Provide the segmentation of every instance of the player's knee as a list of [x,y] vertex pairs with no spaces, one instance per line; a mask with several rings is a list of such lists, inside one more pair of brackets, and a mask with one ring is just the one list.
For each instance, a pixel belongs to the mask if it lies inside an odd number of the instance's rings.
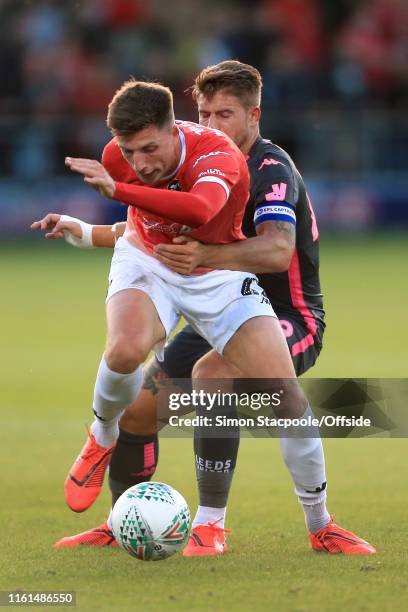
[[142,339],[136,339],[131,343],[128,338],[118,337],[113,341],[108,343],[105,353],[105,357],[108,367],[115,372],[124,373],[130,373],[137,369],[145,360],[150,349],[146,347]]
[[155,433],[157,428],[155,419],[151,415],[142,417],[136,414],[129,413],[125,412],[122,416],[120,422],[120,427],[125,431],[135,435],[147,435]]
[[217,355],[210,355],[208,354],[197,361],[193,367],[192,372],[192,378],[205,380],[206,379],[233,378],[234,373],[230,365]]
[[157,430],[156,414],[154,410],[149,412],[138,410],[134,410],[130,407],[125,411],[120,420],[120,425],[121,429],[132,434],[141,436],[155,434]]
[[305,412],[308,405],[308,401],[297,379],[279,379],[279,385],[283,391],[280,395],[280,404],[274,407],[275,416],[283,418],[300,418]]
[[192,378],[201,379],[214,378],[215,376],[214,368],[210,365],[206,363],[201,363],[201,359],[193,366],[192,373]]

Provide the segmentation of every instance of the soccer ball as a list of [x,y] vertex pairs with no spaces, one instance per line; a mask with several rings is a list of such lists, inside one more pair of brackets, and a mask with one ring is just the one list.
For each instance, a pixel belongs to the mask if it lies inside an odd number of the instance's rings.
[[190,513],[187,503],[180,493],[167,484],[156,482],[145,482],[131,487],[122,494],[115,504],[111,514],[112,530],[119,545],[131,555],[142,560],[162,560],[168,558],[184,546],[189,534]]

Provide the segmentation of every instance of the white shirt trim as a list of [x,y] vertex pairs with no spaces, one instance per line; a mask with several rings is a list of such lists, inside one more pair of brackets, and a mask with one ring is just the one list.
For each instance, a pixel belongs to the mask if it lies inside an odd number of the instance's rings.
[[202,182],[212,182],[217,183],[223,187],[226,193],[227,199],[228,199],[230,194],[230,190],[226,183],[221,179],[219,177],[213,176],[205,176],[199,179],[198,179],[194,185],[194,186]]
[[181,147],[181,154],[179,162],[176,168],[171,174],[167,176],[160,180],[167,181],[173,178],[177,173],[181,167],[184,163],[186,158],[186,142],[184,133],[180,128],[180,127],[176,125],[176,126],[178,130]]

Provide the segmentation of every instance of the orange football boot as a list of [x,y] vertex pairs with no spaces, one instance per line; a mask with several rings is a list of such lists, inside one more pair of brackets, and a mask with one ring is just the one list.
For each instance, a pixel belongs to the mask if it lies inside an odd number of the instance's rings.
[[119,546],[115,539],[112,531],[109,527],[107,523],[103,523],[103,524],[95,528],[75,535],[62,538],[53,545],[54,548],[69,547],[74,547],[83,545],[90,546],[107,547],[118,548]]
[[225,534],[231,532],[231,530],[218,527],[215,522],[213,523],[209,522],[209,523],[193,527],[186,546],[183,551],[183,556],[188,557],[194,556],[217,555],[221,555],[226,553],[228,549],[225,539]]
[[107,448],[102,447],[97,444],[92,433],[88,432],[88,439],[81,452],[72,467],[65,481],[65,497],[67,505],[75,512],[82,512],[92,505],[101,491],[106,470],[110,462],[115,446],[114,444]]
[[313,534],[309,532],[309,537],[311,546],[314,550],[326,552],[333,554],[337,554],[341,553],[347,555],[367,555],[376,553],[376,549],[370,544],[357,536],[351,532],[345,530],[333,522],[334,518],[332,516],[329,524],[324,528]]

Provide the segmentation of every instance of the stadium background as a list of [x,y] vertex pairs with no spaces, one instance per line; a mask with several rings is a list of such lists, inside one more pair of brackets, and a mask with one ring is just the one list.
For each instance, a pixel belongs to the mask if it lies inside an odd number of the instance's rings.
[[[311,375],[326,377],[407,377],[407,365],[406,284],[408,212],[407,193],[408,3],[404,0],[252,0],[244,1],[150,0],[82,0],[63,3],[56,0],[0,0],[0,180],[1,336],[2,340],[0,462],[2,472],[0,518],[3,530],[0,564],[0,589],[75,589],[80,610],[133,609],[135,602],[144,609],[234,610],[316,610],[405,610],[408,586],[406,516],[407,495],[405,471],[406,439],[326,440],[330,503],[340,523],[373,541],[379,552],[375,560],[323,558],[308,551],[301,514],[275,444],[261,440],[243,440],[228,518],[233,553],[219,560],[199,559],[187,564],[180,555],[162,564],[139,564],[123,555],[107,550],[51,551],[55,539],[95,526],[104,519],[108,493],[85,515],[74,515],[64,507],[61,482],[84,437],[95,373],[104,340],[103,303],[110,252],[101,250],[83,253],[64,244],[47,243],[28,229],[31,222],[49,211],[70,213],[92,222],[109,222],[123,215],[123,208],[103,200],[63,168],[65,154],[98,157],[109,135],[104,125],[106,106],[115,88],[130,75],[164,81],[174,89],[178,117],[196,119],[190,96],[184,92],[200,68],[223,59],[235,58],[257,65],[264,77],[262,133],[287,149],[304,175],[317,215],[322,238],[321,268],[328,323],[324,350]],[[162,440],[158,478],[179,488],[194,509],[196,498],[190,440]]]
[[233,57],[257,66],[264,78],[263,132],[290,152],[305,176],[321,225],[348,232],[408,224],[407,177],[408,119],[406,113],[408,86],[408,6],[405,0],[205,0],[172,0],[171,5],[165,0],[82,0],[63,3],[52,0],[1,0],[0,5],[0,177],[1,225],[3,232],[24,233],[32,217],[52,209],[84,216],[91,221],[106,221],[124,212],[103,203],[64,169],[64,155],[98,157],[109,135],[104,125],[106,107],[115,88],[130,75],[163,81],[175,91],[177,117],[196,119],[195,109],[185,89],[191,85],[193,76],[206,65]]

